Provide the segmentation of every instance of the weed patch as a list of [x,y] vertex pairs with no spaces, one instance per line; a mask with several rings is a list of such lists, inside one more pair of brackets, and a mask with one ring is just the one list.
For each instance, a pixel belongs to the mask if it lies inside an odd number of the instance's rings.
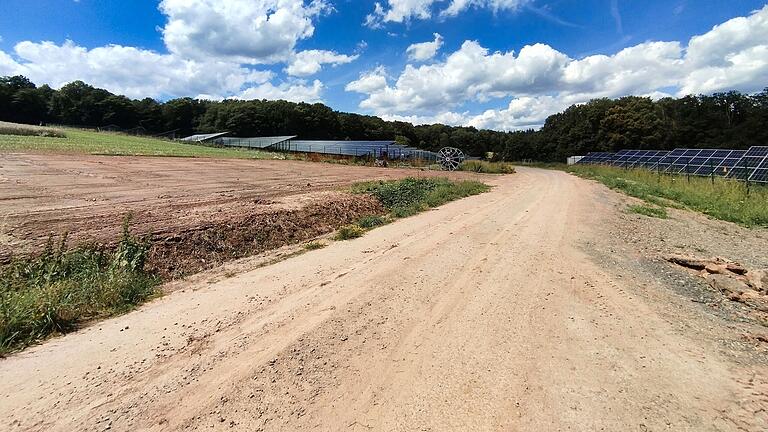
[[646,205],[634,205],[629,207],[630,212],[650,217],[658,218],[663,219],[667,219],[668,215],[666,209],[663,207],[652,206]]
[[365,230],[359,226],[354,224],[349,225],[345,225],[339,228],[336,235],[333,239],[342,241],[361,237],[365,232]]
[[130,235],[126,219],[123,235],[115,249],[110,250],[98,245],[86,246],[71,250],[66,249],[66,234],[55,247],[51,238],[43,254],[33,258],[17,259],[0,269],[0,354],[22,348],[55,333],[65,333],[75,328],[78,323],[90,319],[124,313],[155,295],[160,279],[144,270],[149,244]]
[[380,216],[372,215],[374,216],[367,216],[362,218],[358,220],[356,224],[362,228],[367,229],[371,229],[380,226],[385,225],[388,221],[384,217]]
[[304,249],[309,251],[321,249],[327,246],[326,244],[318,241],[312,241],[310,242],[309,242],[304,245]]
[[513,164],[506,162],[492,162],[476,160],[469,160],[462,163],[459,168],[462,171],[466,171],[491,174],[511,174],[516,172]]
[[451,201],[489,191],[489,186],[476,181],[466,181],[454,182],[444,178],[407,178],[402,180],[392,181],[384,181],[360,183],[353,186],[353,192],[372,194],[389,211],[391,216],[395,218],[408,217],[432,207],[436,207]]

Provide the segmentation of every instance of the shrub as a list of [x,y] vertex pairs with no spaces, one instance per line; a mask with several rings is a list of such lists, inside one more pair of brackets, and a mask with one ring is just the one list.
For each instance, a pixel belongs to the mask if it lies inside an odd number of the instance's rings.
[[347,240],[357,238],[362,236],[365,232],[365,230],[359,226],[354,224],[352,225],[345,225],[339,228],[335,237],[333,237],[337,240]]

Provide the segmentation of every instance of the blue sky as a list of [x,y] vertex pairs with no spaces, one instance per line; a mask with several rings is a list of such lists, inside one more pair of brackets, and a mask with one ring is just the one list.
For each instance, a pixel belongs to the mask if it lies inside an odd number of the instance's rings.
[[[38,83],[59,86],[76,78],[133,97],[167,98],[180,96],[281,98],[323,102],[337,109],[425,123],[437,121],[498,129],[516,129],[539,125],[547,115],[593,97],[617,97],[629,94],[659,96],[735,89],[751,92],[768,86],[768,9],[765,1],[667,0],[585,0],[380,0],[378,8],[375,1],[341,0],[164,0],[162,6],[158,0],[0,0],[0,74],[23,73]],[[434,43],[409,50],[411,44]]]

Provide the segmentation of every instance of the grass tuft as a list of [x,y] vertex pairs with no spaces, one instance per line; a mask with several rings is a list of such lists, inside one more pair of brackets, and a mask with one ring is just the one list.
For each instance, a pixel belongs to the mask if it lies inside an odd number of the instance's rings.
[[355,224],[345,225],[339,228],[334,238],[336,240],[342,241],[361,237],[365,233],[365,229]]
[[635,213],[646,216],[651,217],[662,219],[667,219],[668,215],[666,209],[667,208],[645,205],[633,205],[628,208],[630,212]]
[[321,249],[327,246],[327,244],[319,241],[312,241],[310,242],[309,242],[304,245],[304,249],[309,251]]
[[469,160],[462,163],[459,168],[462,171],[466,171],[491,174],[511,174],[516,172],[513,164],[506,162],[492,162],[476,160]]
[[701,212],[713,218],[737,223],[749,227],[768,227],[768,187],[753,185],[748,192],[744,183],[729,179],[716,178],[714,182],[709,178],[691,177],[690,181],[684,176],[660,175],[651,171],[639,169],[633,170],[602,166],[576,165],[568,167],[568,171],[579,176],[596,180],[611,188],[656,205],[667,207],[681,207]]
[[65,234],[55,247],[51,236],[43,253],[36,257],[15,260],[0,269],[0,354],[22,348],[55,333],[65,333],[74,329],[79,322],[94,318],[108,316],[125,312],[155,295],[160,279],[143,270],[150,243],[131,236],[126,218],[123,235],[115,249],[111,250],[99,245],[84,246],[68,251]]

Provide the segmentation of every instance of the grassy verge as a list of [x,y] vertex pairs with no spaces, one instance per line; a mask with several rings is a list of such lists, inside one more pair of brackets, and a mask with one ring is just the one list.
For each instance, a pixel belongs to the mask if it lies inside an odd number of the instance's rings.
[[109,316],[125,312],[155,295],[160,279],[144,271],[144,264],[149,244],[131,236],[125,223],[123,236],[115,249],[111,250],[95,245],[66,250],[66,235],[55,248],[51,239],[44,253],[36,257],[20,259],[0,268],[0,355],[22,348],[55,333],[65,333],[75,328],[77,324],[90,319]]
[[335,240],[343,240],[360,237],[368,230],[388,223],[398,218],[404,218],[458,199],[486,192],[491,188],[483,183],[472,181],[462,181],[456,182],[441,178],[407,178],[402,180],[366,182],[353,185],[353,192],[369,194],[378,199],[387,210],[388,214],[384,216],[368,216],[360,219],[354,224],[342,227],[337,233]]
[[709,178],[693,177],[689,181],[684,177],[662,175],[646,170],[626,170],[615,167],[577,165],[568,167],[567,171],[579,176],[596,180],[611,188],[641,199],[660,207],[682,207],[701,212],[714,218],[737,223],[750,227],[760,226],[768,228],[768,186],[753,186],[748,194],[744,183],[730,180],[717,178],[714,183]]
[[0,129],[0,152],[12,152],[25,151],[51,153],[68,153],[137,156],[205,157],[218,158],[261,159],[287,159],[287,154],[246,149],[208,147],[149,137],[140,137],[108,132],[103,132],[66,128],[54,130],[62,133],[65,137],[43,136],[16,133],[17,129],[32,130],[37,127],[16,125],[6,123],[6,129]]
[[508,174],[515,173],[515,169],[513,164],[506,162],[492,162],[476,160],[469,160],[464,162],[460,165],[459,170],[481,173],[494,174]]

